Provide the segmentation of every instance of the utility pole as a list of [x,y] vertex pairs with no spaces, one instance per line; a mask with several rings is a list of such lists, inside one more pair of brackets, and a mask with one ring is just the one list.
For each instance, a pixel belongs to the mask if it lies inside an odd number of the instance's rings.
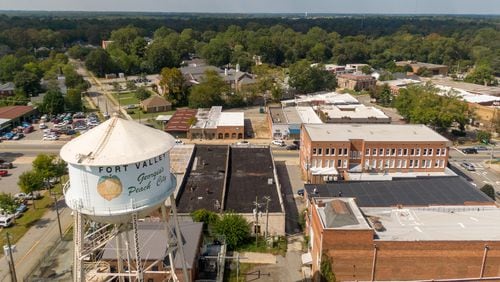
[[254,229],[256,240],[256,246],[258,246],[258,235],[257,228],[259,223],[258,222],[258,211],[260,204],[258,202],[258,198],[256,195],[256,199],[253,204],[255,205],[255,207],[253,211],[255,219],[255,224]]
[[[13,251],[10,241],[10,235],[7,231],[6,235],[8,252],[9,252],[9,263],[11,275],[11,281],[13,282],[17,282],[17,277],[15,268],[15,264],[14,262],[12,253]],[[4,249],[5,251],[5,246]]]
[[57,218],[58,226],[60,237],[61,241],[63,238],[63,234],[61,224],[59,210],[58,205],[57,198],[55,193],[53,193],[54,204],[55,206]]
[[269,213],[269,203],[271,200],[272,199],[268,196],[264,196],[264,200],[266,201],[266,218],[265,235],[265,239],[267,243],[268,235],[268,229]]

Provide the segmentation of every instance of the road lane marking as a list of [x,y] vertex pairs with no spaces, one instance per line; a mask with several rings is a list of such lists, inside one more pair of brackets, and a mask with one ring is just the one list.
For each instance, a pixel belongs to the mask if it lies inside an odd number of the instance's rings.
[[34,249],[40,242],[40,240],[37,240],[35,243],[22,258],[15,263],[16,265],[16,266],[22,262]]

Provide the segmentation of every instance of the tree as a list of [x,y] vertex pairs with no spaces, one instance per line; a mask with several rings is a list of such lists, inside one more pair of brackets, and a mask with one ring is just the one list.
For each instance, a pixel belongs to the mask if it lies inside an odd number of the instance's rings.
[[40,78],[33,73],[26,71],[20,71],[15,75],[14,79],[14,83],[17,89],[21,91],[29,97],[38,96],[38,95],[41,91]]
[[485,64],[482,64],[474,68],[472,72],[468,74],[464,80],[467,82],[483,85],[498,85],[498,81],[496,79],[493,74],[493,69],[489,66]]
[[478,131],[476,137],[477,135],[477,140],[480,142],[487,144],[489,143],[491,137],[491,133],[490,133],[486,131]]
[[209,64],[217,66],[222,66],[229,63],[230,59],[231,51],[227,43],[220,38],[215,38],[210,40],[210,42],[203,47],[201,51],[201,56],[206,59]]
[[325,70],[322,65],[311,66],[308,61],[303,60],[290,66],[290,85],[295,88],[302,93],[310,93],[325,90],[334,90],[337,84],[336,81],[335,76],[331,73]]
[[54,162],[55,160],[55,155],[40,154],[32,161],[33,170],[43,178],[46,179],[51,178],[56,176],[56,167]]
[[134,81],[128,80],[126,83],[126,88],[129,90],[133,91],[137,89],[137,86]]
[[392,95],[390,89],[390,88],[386,82],[382,87],[377,87],[376,89],[376,93],[375,97],[377,100],[377,102],[383,106],[389,106],[391,103],[392,99]]
[[147,49],[145,56],[145,62],[147,70],[153,73],[157,73],[161,71],[164,67],[173,67],[177,66],[180,62],[180,60],[173,50],[169,46],[166,41],[160,40],[152,43]]
[[335,282],[336,278],[332,268],[332,260],[328,255],[324,254],[322,256],[320,267],[321,277],[321,281],[330,282]]
[[362,67],[361,70],[363,74],[370,75],[372,72],[372,67],[370,65],[366,65]]
[[94,50],[90,52],[86,58],[85,63],[86,67],[91,71],[95,73],[97,76],[102,77],[107,73],[113,72],[115,69],[114,64],[109,54],[104,50],[99,48]]
[[49,89],[43,98],[43,101],[41,107],[44,113],[51,114],[56,114],[63,113],[65,108],[65,101],[63,95],[59,90],[53,89]]
[[[42,175],[33,170],[29,171],[25,171],[19,176],[18,185],[20,187],[21,191],[27,194],[43,189],[44,185],[44,181]],[[35,200],[33,197],[33,204],[35,207]]]
[[180,105],[187,105],[187,92],[185,86],[185,81],[184,77],[179,69],[175,68],[163,68],[160,75],[161,77],[160,83],[160,87],[162,87],[162,92],[171,103],[177,106]]
[[142,101],[150,97],[151,95],[150,91],[149,91],[144,87],[139,87],[135,92],[135,96],[138,100]]
[[68,89],[66,96],[64,97],[65,103],[67,110],[71,112],[75,112],[82,111],[83,109],[82,97],[81,92],[79,89]]
[[492,185],[488,184],[486,184],[481,188],[480,189],[481,191],[494,200],[496,200],[495,197],[495,191]]
[[250,235],[250,227],[248,223],[245,218],[238,214],[232,213],[226,213],[222,215],[220,220],[215,223],[214,229],[215,233],[225,236],[226,243],[228,244],[229,248],[233,249],[245,241]]
[[193,221],[198,222],[203,222],[206,227],[214,225],[219,219],[219,215],[217,213],[203,209],[194,210],[191,214]]
[[13,55],[7,55],[0,58],[0,81],[5,82],[11,81],[14,79],[14,75],[15,75],[19,68],[19,63],[17,58]]
[[12,195],[3,192],[1,193],[0,194],[0,209],[4,211],[9,214],[14,214],[16,210],[17,206],[17,204],[15,200],[12,196]]
[[229,92],[229,87],[222,79],[217,72],[213,71],[206,71],[203,78],[199,84],[192,87],[188,98],[189,102],[189,106],[192,108],[208,108],[215,105],[222,105],[223,101],[222,96]]

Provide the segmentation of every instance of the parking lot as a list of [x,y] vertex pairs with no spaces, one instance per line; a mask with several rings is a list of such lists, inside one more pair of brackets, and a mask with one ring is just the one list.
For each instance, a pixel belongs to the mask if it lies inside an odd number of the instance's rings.
[[8,169],[8,175],[0,178],[0,192],[11,194],[13,195],[20,192],[17,182],[19,177],[22,173],[31,169],[32,167],[31,163],[34,157],[27,157],[21,154],[9,153],[0,153],[0,158],[8,162],[13,162],[14,167],[12,169]]

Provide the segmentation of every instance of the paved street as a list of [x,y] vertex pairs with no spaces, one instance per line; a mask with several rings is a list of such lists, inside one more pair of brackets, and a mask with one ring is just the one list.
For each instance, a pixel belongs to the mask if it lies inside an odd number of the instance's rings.
[[[13,253],[18,281],[23,281],[24,279],[49,252],[59,239],[59,233],[55,209],[53,209],[48,212],[38,221],[30,229],[16,244],[16,252]],[[71,210],[64,205],[64,200],[60,199],[58,203],[60,210],[61,223],[63,232],[67,230],[71,226],[72,222]],[[0,257],[0,281],[11,281],[9,272],[8,263],[5,256]]]

